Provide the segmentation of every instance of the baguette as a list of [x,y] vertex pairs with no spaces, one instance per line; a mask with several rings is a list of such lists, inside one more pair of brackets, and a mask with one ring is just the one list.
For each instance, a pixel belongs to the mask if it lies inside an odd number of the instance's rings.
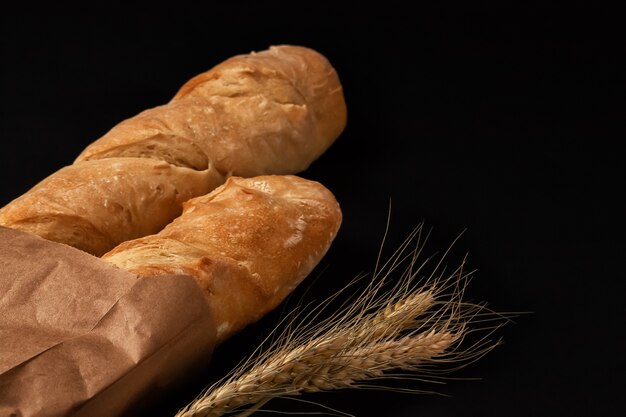
[[261,317],[281,302],[311,271],[327,251],[339,228],[341,221],[341,210],[332,193],[319,183],[292,176],[261,176],[248,179],[233,177],[208,195],[192,199],[184,204],[183,214],[157,234],[122,243],[101,258],[140,276],[155,276],[169,274],[182,274],[194,277],[205,293],[216,325],[218,343]]
[[136,158],[116,158],[108,160],[95,160],[65,167],[42,181],[17,200],[0,210],[0,220],[3,225],[34,234],[49,240],[64,243],[95,255],[100,255],[122,241],[155,233],[180,213],[179,208],[185,200],[201,194],[206,194],[225,180],[214,170],[197,171],[174,166],[162,161]]
[[311,49],[293,46],[278,46],[266,51],[233,57],[188,81],[167,105],[153,108],[119,124],[101,138],[86,148],[76,161],[124,156],[150,157],[164,160],[172,164],[205,170],[207,160],[211,160],[217,170],[226,175],[249,177],[274,173],[293,174],[304,170],[327,149],[343,130],[346,122],[346,110],[341,85],[334,69],[324,57]]
[[[0,225],[35,233],[45,238],[70,245],[98,256],[124,241],[155,233],[180,214],[183,200],[205,194],[224,182],[230,176],[253,176],[269,174],[293,174],[304,170],[331,145],[346,125],[346,110],[340,82],[335,71],[324,57],[311,49],[293,46],[278,46],[262,52],[236,56],[187,82],[168,104],[148,110],[120,123],[85,149],[71,166],[61,169],[0,210]],[[123,165],[127,172],[114,168]]]

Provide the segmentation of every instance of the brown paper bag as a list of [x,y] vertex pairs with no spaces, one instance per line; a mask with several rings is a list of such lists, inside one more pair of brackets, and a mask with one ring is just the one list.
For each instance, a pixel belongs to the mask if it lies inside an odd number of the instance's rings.
[[154,390],[174,382],[191,367],[208,360],[214,343],[215,331],[204,295],[191,276],[175,276],[140,278],[116,268],[97,258],[76,249],[0,226],[0,417],[63,416],[119,416],[139,399]]

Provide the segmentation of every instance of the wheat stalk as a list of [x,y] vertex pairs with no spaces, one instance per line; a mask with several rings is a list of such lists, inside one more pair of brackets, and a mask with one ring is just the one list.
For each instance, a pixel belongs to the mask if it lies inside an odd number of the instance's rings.
[[[216,417],[237,412],[240,417],[247,416],[261,407],[272,398],[345,388],[371,388],[369,382],[399,375],[388,373],[393,370],[400,371],[406,376],[422,379],[426,376],[433,378],[446,369],[433,369],[432,365],[466,364],[486,353],[496,345],[483,337],[470,346],[461,348],[461,343],[468,334],[479,329],[486,330],[489,335],[495,327],[487,327],[483,323],[503,318],[487,311],[484,306],[462,302],[463,291],[470,275],[463,271],[463,264],[445,279],[440,261],[421,286],[416,286],[427,262],[417,265],[421,227],[419,227],[382,267],[376,269],[373,278],[362,293],[354,299],[348,299],[343,309],[323,320],[319,319],[321,312],[330,302],[308,312],[304,319],[317,324],[295,325],[296,317],[284,327],[282,333],[266,352],[260,352],[233,372],[230,376],[216,383],[189,405],[177,413],[176,417]],[[384,290],[393,272],[405,265],[395,285],[389,290]],[[481,323],[480,327],[468,330],[470,323]],[[410,251],[410,243],[417,240],[418,245]],[[251,407],[245,412],[243,406]]]

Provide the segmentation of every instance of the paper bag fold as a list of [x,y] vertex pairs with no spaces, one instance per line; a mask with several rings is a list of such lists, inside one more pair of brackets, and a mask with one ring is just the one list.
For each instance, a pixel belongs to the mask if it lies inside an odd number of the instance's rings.
[[117,416],[152,390],[173,383],[192,366],[208,361],[214,343],[215,331],[203,293],[192,278],[187,276],[146,277],[140,279],[84,252],[21,232],[0,227],[0,417],[61,416]]

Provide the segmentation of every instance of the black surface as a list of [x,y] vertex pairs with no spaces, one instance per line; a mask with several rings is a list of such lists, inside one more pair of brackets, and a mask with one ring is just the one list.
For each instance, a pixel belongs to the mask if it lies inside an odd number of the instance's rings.
[[[622,294],[624,239],[622,198],[624,193],[623,109],[610,102],[623,96],[623,76],[616,64],[624,49],[616,13],[555,9],[482,9],[448,12],[425,10],[411,11],[385,1],[385,7],[345,6],[329,3],[286,4],[209,4],[200,9],[171,4],[157,15],[121,10],[82,15],[1,14],[0,205],[6,204],[52,172],[71,162],[81,149],[123,119],[168,100],[183,82],[230,56],[280,43],[302,44],[323,52],[337,68],[344,86],[349,112],[348,126],[340,140],[302,176],[321,181],[335,193],[344,210],[343,229],[322,265],[326,269],[309,294],[320,295],[372,267],[385,225],[389,200],[392,204],[390,248],[399,244],[406,233],[423,221],[432,229],[428,251],[444,250],[459,233],[467,229],[448,262],[453,266],[469,251],[469,267],[478,269],[467,295],[500,311],[531,311],[500,331],[505,344],[458,375],[482,378],[477,381],[454,381],[434,389],[450,397],[350,391],[302,397],[360,416],[589,415],[624,415],[623,380],[626,369],[622,332],[625,313]],[[217,352],[209,380],[229,368],[253,348],[279,316],[277,312],[232,340]],[[166,416],[195,396],[205,383],[205,378],[183,386],[149,415]],[[273,405],[293,410],[301,406],[286,402]]]

